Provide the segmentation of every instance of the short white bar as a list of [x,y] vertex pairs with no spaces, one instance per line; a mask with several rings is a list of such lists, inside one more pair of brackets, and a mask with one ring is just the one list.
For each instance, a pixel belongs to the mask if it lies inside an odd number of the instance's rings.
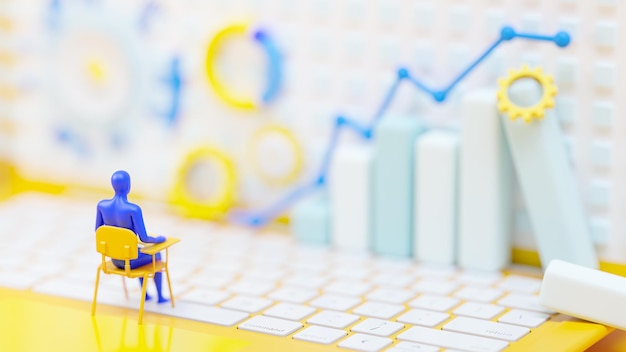
[[332,220],[331,225],[331,233],[332,243],[336,248],[358,251],[368,250],[370,246],[371,226],[371,180],[373,155],[371,149],[365,146],[359,145],[357,146],[343,146],[338,149],[334,157],[331,167],[329,183]]
[[540,303],[546,307],[561,313],[626,330],[626,278],[619,276],[554,259],[548,266],[545,272],[540,293]]
[[466,94],[461,103],[462,119],[459,184],[459,206],[458,263],[462,268],[481,270],[500,270],[510,263],[511,229],[510,224],[511,202],[510,198],[511,182],[511,165],[505,140],[496,106],[496,92],[491,90],[482,90]]
[[422,135],[415,143],[416,170],[414,174],[415,179],[414,196],[414,253],[417,260],[429,263],[444,264],[454,264],[456,259],[456,216],[457,170],[458,138],[456,133],[433,130]]
[[[547,110],[543,119],[527,123],[520,119],[513,121],[505,113],[501,116],[515,168],[538,247],[539,255],[544,269],[554,258],[593,268],[598,267],[598,260],[594,248],[588,222],[574,174],[563,141],[563,137],[553,110]],[[513,101],[527,99],[534,96],[541,96],[540,87],[518,81],[516,89],[509,89],[509,96]]]

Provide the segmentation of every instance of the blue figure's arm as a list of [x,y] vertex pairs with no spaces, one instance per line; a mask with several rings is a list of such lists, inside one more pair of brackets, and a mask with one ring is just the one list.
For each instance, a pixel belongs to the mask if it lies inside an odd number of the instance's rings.
[[101,211],[98,206],[97,211],[96,220],[95,229],[97,230],[100,226],[104,225],[104,223]]
[[165,241],[166,239],[164,236],[152,237],[147,234],[144,223],[141,209],[137,206],[131,214],[131,219],[133,226],[134,232],[138,235],[140,240],[145,243],[160,243]]

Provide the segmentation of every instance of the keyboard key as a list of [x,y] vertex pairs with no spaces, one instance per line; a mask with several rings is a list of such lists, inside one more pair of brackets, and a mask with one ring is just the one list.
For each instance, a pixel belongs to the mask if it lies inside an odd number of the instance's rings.
[[379,351],[393,342],[390,338],[380,337],[363,334],[358,333],[351,336],[341,342],[338,346],[344,348],[360,351],[369,352],[374,352]]
[[500,282],[497,287],[503,290],[516,292],[533,294],[538,292],[541,286],[541,280],[522,276],[514,275],[509,275]]
[[378,319],[368,318],[351,328],[351,332],[358,332],[365,333],[373,335],[387,337],[391,335],[404,328],[404,324]]
[[310,302],[310,305],[319,308],[341,311],[346,311],[352,308],[362,301],[361,299],[353,297],[349,297],[329,294],[325,294]]
[[240,296],[236,296],[222,303],[222,307],[241,311],[249,313],[256,313],[266,308],[271,305],[273,301],[264,298],[254,297]]
[[353,310],[354,314],[383,319],[389,319],[396,315],[405,310],[404,306],[392,304],[376,302],[367,302]]
[[415,296],[415,294],[410,291],[401,289],[379,288],[366,295],[366,298],[369,300],[395,304],[402,304]]
[[524,310],[528,310],[542,313],[551,314],[556,313],[549,309],[542,306],[539,302],[539,296],[512,293],[498,301],[497,304],[503,306],[511,308],[516,308]]
[[397,340],[402,340],[438,346],[443,348],[464,350],[470,352],[497,352],[501,351],[507,347],[508,343],[504,341],[452,332],[441,330],[422,327],[413,327],[397,336]]
[[463,300],[480,302],[485,303],[490,303],[503,296],[504,295],[504,291],[497,289],[485,287],[465,287],[460,290],[454,293],[454,296]]
[[499,272],[468,271],[464,271],[454,279],[464,284],[476,286],[490,286],[494,284],[502,278],[503,274]]
[[241,294],[249,296],[262,296],[266,294],[275,288],[274,284],[255,281],[239,281],[227,287],[227,290],[234,293]]
[[[393,348],[386,350],[386,352],[439,352],[440,349],[437,347],[431,346],[415,343],[403,341],[395,345]],[[450,352],[450,350],[445,351]]]
[[504,308],[500,306],[489,304],[476,303],[472,302],[468,302],[456,308],[453,312],[454,314],[459,315],[475,318],[489,320],[493,318],[504,311]]
[[349,296],[353,296],[357,297],[361,296],[370,290],[371,290],[371,285],[366,283],[350,281],[342,281],[344,280],[334,282],[324,288],[325,293],[339,294]]
[[329,280],[329,278],[325,276],[320,275],[308,274],[298,274],[290,277],[282,282],[284,286],[293,286],[302,288],[315,290],[320,288],[326,284]]
[[300,304],[304,303],[318,296],[317,291],[308,289],[303,289],[291,287],[282,287],[271,293],[268,297],[277,301],[293,303]]
[[299,321],[310,315],[315,312],[315,309],[311,307],[286,303],[280,303],[266,310],[263,315],[279,318],[290,320]]
[[425,280],[421,280],[412,286],[412,289],[419,293],[423,293],[441,295],[447,295],[451,293],[459,287],[459,283],[449,281],[433,280],[423,279]]
[[514,309],[501,316],[498,320],[499,322],[506,323],[523,326],[530,328],[534,328],[537,327],[546,321],[550,316],[545,314],[515,309]]
[[248,320],[238,326],[239,329],[263,333],[278,336],[286,336],[300,329],[303,325],[298,322],[291,321],[275,318],[263,316],[255,316]]
[[171,305],[159,305],[159,313],[181,318],[199,321],[222,326],[232,326],[249,317],[249,314],[222,308],[215,307],[196,304],[182,301],[183,302],[176,302],[176,307],[171,309]]
[[324,344],[330,344],[347,335],[346,331],[337,329],[330,328],[319,326],[309,326],[309,327],[298,333],[293,336],[294,339],[317,343]]
[[446,330],[492,338],[500,339],[513,342],[518,340],[530,332],[528,328],[489,321],[463,317],[459,317],[443,326],[443,330]]
[[413,308],[420,308],[437,311],[444,312],[449,310],[460,303],[458,299],[450,297],[430,295],[425,294],[409,302],[409,306]]
[[327,326],[326,327],[343,329],[352,324],[360,319],[360,317],[356,315],[346,313],[330,311],[321,311],[321,312],[307,320],[307,323],[315,325]]
[[403,288],[409,285],[416,280],[410,275],[402,275],[398,276],[391,273],[384,273],[382,274],[377,274],[370,280],[372,283],[382,287],[392,287]]
[[346,266],[334,268],[330,271],[330,275],[336,278],[355,281],[356,280],[363,280],[372,275],[372,270],[367,268],[358,268],[353,265],[348,265],[350,266]]
[[215,305],[225,300],[231,295],[223,291],[207,289],[194,289],[190,291],[183,294],[179,299],[183,301],[207,305]]
[[441,280],[450,278],[457,273],[457,268],[450,266],[425,265],[421,265],[416,269],[415,273],[420,277],[424,278],[439,279]]
[[401,322],[415,325],[419,325],[429,327],[434,327],[447,320],[450,316],[449,314],[418,309],[411,309],[406,313],[398,317],[397,321]]

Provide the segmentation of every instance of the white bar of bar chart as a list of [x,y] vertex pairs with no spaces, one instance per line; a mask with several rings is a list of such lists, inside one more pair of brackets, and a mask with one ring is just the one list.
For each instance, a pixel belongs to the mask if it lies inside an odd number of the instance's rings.
[[[505,114],[501,116],[521,190],[525,200],[542,265],[544,269],[552,260],[557,259],[592,268],[598,267],[598,261],[592,241],[588,220],[570,162],[563,142],[563,138],[557,117],[553,110],[547,110],[544,118],[538,121],[525,122],[520,119],[513,121]],[[527,82],[518,82],[516,89],[509,89],[509,96],[512,101],[522,101],[531,97],[540,97],[542,93],[536,84],[521,84]]]
[[483,90],[467,94],[461,102],[462,122],[460,161],[459,199],[458,263],[462,268],[481,270],[501,270],[510,263],[511,247],[511,228],[510,224],[511,202],[510,194],[512,185],[510,160],[496,105],[496,92],[491,90]]
[[330,198],[332,219],[331,226],[331,233],[332,243],[336,248],[357,251],[362,251],[370,248],[371,225],[371,206],[372,168],[373,154],[371,148],[360,145],[355,146],[342,146],[337,150],[332,163],[330,174],[329,194]]
[[441,264],[454,264],[456,259],[457,203],[458,137],[455,132],[437,131],[433,130],[422,135],[415,143],[416,166],[414,196],[415,207],[414,224],[414,253],[417,260],[428,263]]

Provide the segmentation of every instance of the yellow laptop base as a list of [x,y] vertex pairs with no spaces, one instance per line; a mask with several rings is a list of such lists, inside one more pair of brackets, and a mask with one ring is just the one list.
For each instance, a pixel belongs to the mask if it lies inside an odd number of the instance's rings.
[[[245,352],[274,351],[278,352],[299,351],[305,352],[337,350],[336,344],[327,346],[294,340],[290,337],[281,338],[252,332],[242,331],[234,327],[223,327],[150,313],[146,313],[143,326],[136,323],[136,311],[102,305],[94,319],[90,314],[89,303],[37,294],[27,291],[0,289],[0,350],[5,351],[153,351],[200,351]],[[531,334],[520,341],[511,344],[507,352],[537,351],[566,352],[584,351],[613,330],[604,326],[576,320],[565,316],[556,316],[538,328],[532,330]],[[616,339],[615,344],[622,343],[623,339]]]

